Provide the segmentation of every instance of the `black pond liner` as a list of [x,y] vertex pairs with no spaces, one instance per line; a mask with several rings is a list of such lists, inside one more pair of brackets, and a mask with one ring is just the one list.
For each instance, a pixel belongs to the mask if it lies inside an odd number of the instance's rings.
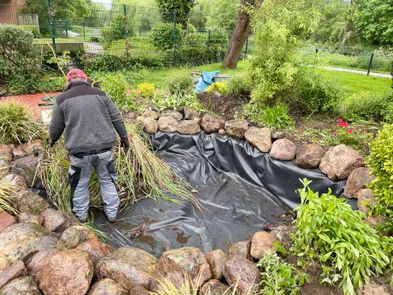
[[[188,203],[179,205],[164,201],[142,200],[118,215],[118,221],[113,224],[108,223],[102,213],[95,212],[95,226],[108,235],[110,243],[115,247],[130,246],[141,248],[159,257],[164,250],[188,246],[197,247],[205,252],[215,249],[226,250],[231,243],[248,239],[254,233],[263,229],[264,224],[281,221],[284,214],[299,205],[299,198],[296,191],[302,186],[299,179],[307,178],[312,180],[311,188],[316,191],[325,192],[330,188],[335,196],[341,196],[346,181],[333,182],[318,170],[307,170],[299,168],[291,161],[272,160],[268,154],[262,153],[245,141],[237,140],[225,136],[200,134],[194,135],[181,135],[177,133],[165,133],[159,132],[150,138],[157,155],[171,166],[178,175],[184,178],[196,188],[198,197],[205,209],[202,213]],[[132,238],[132,229],[142,224],[146,224],[146,228],[138,238]]]

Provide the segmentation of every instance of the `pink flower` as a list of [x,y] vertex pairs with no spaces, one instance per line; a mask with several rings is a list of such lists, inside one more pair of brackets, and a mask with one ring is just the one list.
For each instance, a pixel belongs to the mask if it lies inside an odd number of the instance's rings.
[[347,128],[349,127],[349,123],[344,121],[345,122],[341,122],[337,124],[338,127],[342,127]]
[[347,132],[352,134],[353,132],[353,130],[352,129],[348,129]]
[[344,121],[340,118],[339,118],[335,121],[338,123],[342,123]]

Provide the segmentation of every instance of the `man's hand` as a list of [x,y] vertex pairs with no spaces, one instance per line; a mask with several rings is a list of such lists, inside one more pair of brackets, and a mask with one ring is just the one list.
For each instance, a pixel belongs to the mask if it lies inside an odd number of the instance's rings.
[[128,139],[126,140],[121,140],[121,146],[126,153],[128,152],[130,146],[129,145]]

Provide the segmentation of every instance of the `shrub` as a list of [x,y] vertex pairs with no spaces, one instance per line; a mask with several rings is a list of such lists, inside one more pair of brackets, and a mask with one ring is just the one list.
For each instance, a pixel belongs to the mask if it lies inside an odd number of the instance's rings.
[[40,35],[39,28],[37,26],[31,25],[19,25],[20,28],[27,31],[31,32],[35,38],[40,37]]
[[207,87],[205,91],[208,93],[217,92],[223,95],[227,95],[229,94],[229,90],[228,83],[226,82],[215,82]]
[[279,257],[275,254],[266,254],[257,264],[261,271],[261,276],[262,294],[271,295],[284,295],[288,294],[292,295],[299,294],[301,288],[305,282],[309,281],[309,276],[303,272],[298,270],[293,266],[285,262]]
[[166,60],[174,61],[174,65],[195,66],[213,63],[222,62],[226,52],[227,51],[216,46],[211,46],[207,47],[184,47],[176,50],[174,59],[173,55],[173,51],[166,52]]
[[245,96],[249,96],[252,90],[252,85],[251,81],[248,77],[244,76],[240,76],[242,77],[233,77],[228,83],[228,90],[230,94],[234,95]]
[[247,104],[245,107],[245,112],[248,118],[254,122],[262,125],[268,127],[275,129],[289,129],[293,128],[294,124],[294,120],[288,113],[288,106],[283,104],[279,104],[275,106],[271,107],[265,107],[263,108],[259,107],[255,107],[251,104]]
[[161,50],[165,50],[173,48],[175,44],[180,44],[182,40],[181,29],[180,25],[176,25],[176,27],[174,27],[173,23],[159,23],[155,25],[151,31],[150,36],[153,45],[157,48]]
[[183,72],[175,76],[168,81],[167,87],[169,91],[170,94],[175,95],[181,96],[184,95],[191,93],[193,89],[193,82],[191,78],[187,73]]
[[370,169],[371,173],[375,178],[369,187],[373,190],[378,202],[374,212],[386,218],[385,230],[393,234],[393,222],[392,218],[393,214],[393,159],[393,124],[386,124],[378,134],[374,141],[371,142],[370,147],[370,154],[367,160],[367,164]]
[[125,22],[126,20],[124,15],[118,15],[114,17],[113,18],[108,26],[110,27],[105,27],[102,31],[102,35],[104,39],[106,42],[110,42],[116,40],[125,39],[126,37],[130,37],[134,35],[133,28],[133,21],[132,17],[128,17],[128,32],[126,32],[126,26]]
[[207,37],[206,33],[194,32],[192,33],[187,33],[183,38],[183,45],[189,47],[201,47],[205,46],[207,41]]
[[15,214],[17,213],[16,204],[12,202],[10,196],[16,192],[19,188],[15,185],[8,182],[3,182],[5,181],[0,180],[0,213],[4,211],[9,212],[7,213]]
[[297,230],[293,237],[293,250],[300,258],[318,260],[322,267],[322,283],[333,284],[339,282],[345,295],[355,294],[355,289],[362,286],[373,274],[381,274],[388,265],[390,259],[384,252],[381,238],[375,229],[363,221],[364,213],[353,210],[349,204],[344,200],[336,197],[329,192],[321,195],[317,192],[313,192],[309,187],[310,181],[304,179],[301,183],[305,186],[299,190],[301,203],[297,209],[297,218],[295,222]]
[[36,139],[42,136],[43,132],[43,126],[37,122],[33,119],[33,115],[28,111],[26,107],[21,104],[13,103],[4,103],[0,105],[0,144],[21,144],[31,140]]
[[141,97],[146,98],[151,98],[153,97],[155,92],[155,88],[154,84],[148,83],[141,83],[137,85],[137,90],[139,93]]
[[112,99],[121,111],[122,110],[127,111],[133,109],[133,103],[129,98],[126,93],[127,87],[127,82],[123,74],[119,73],[110,73],[104,75],[99,78],[99,80],[102,90],[106,92]]

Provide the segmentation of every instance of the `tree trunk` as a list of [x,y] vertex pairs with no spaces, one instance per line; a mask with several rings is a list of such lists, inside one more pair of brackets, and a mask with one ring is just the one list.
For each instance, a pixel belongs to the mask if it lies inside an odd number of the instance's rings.
[[240,58],[242,49],[250,33],[250,22],[251,18],[248,12],[243,8],[249,6],[255,6],[258,1],[254,0],[241,0],[241,5],[238,14],[237,23],[229,44],[228,50],[225,56],[223,66],[231,69],[236,68],[238,61]]

